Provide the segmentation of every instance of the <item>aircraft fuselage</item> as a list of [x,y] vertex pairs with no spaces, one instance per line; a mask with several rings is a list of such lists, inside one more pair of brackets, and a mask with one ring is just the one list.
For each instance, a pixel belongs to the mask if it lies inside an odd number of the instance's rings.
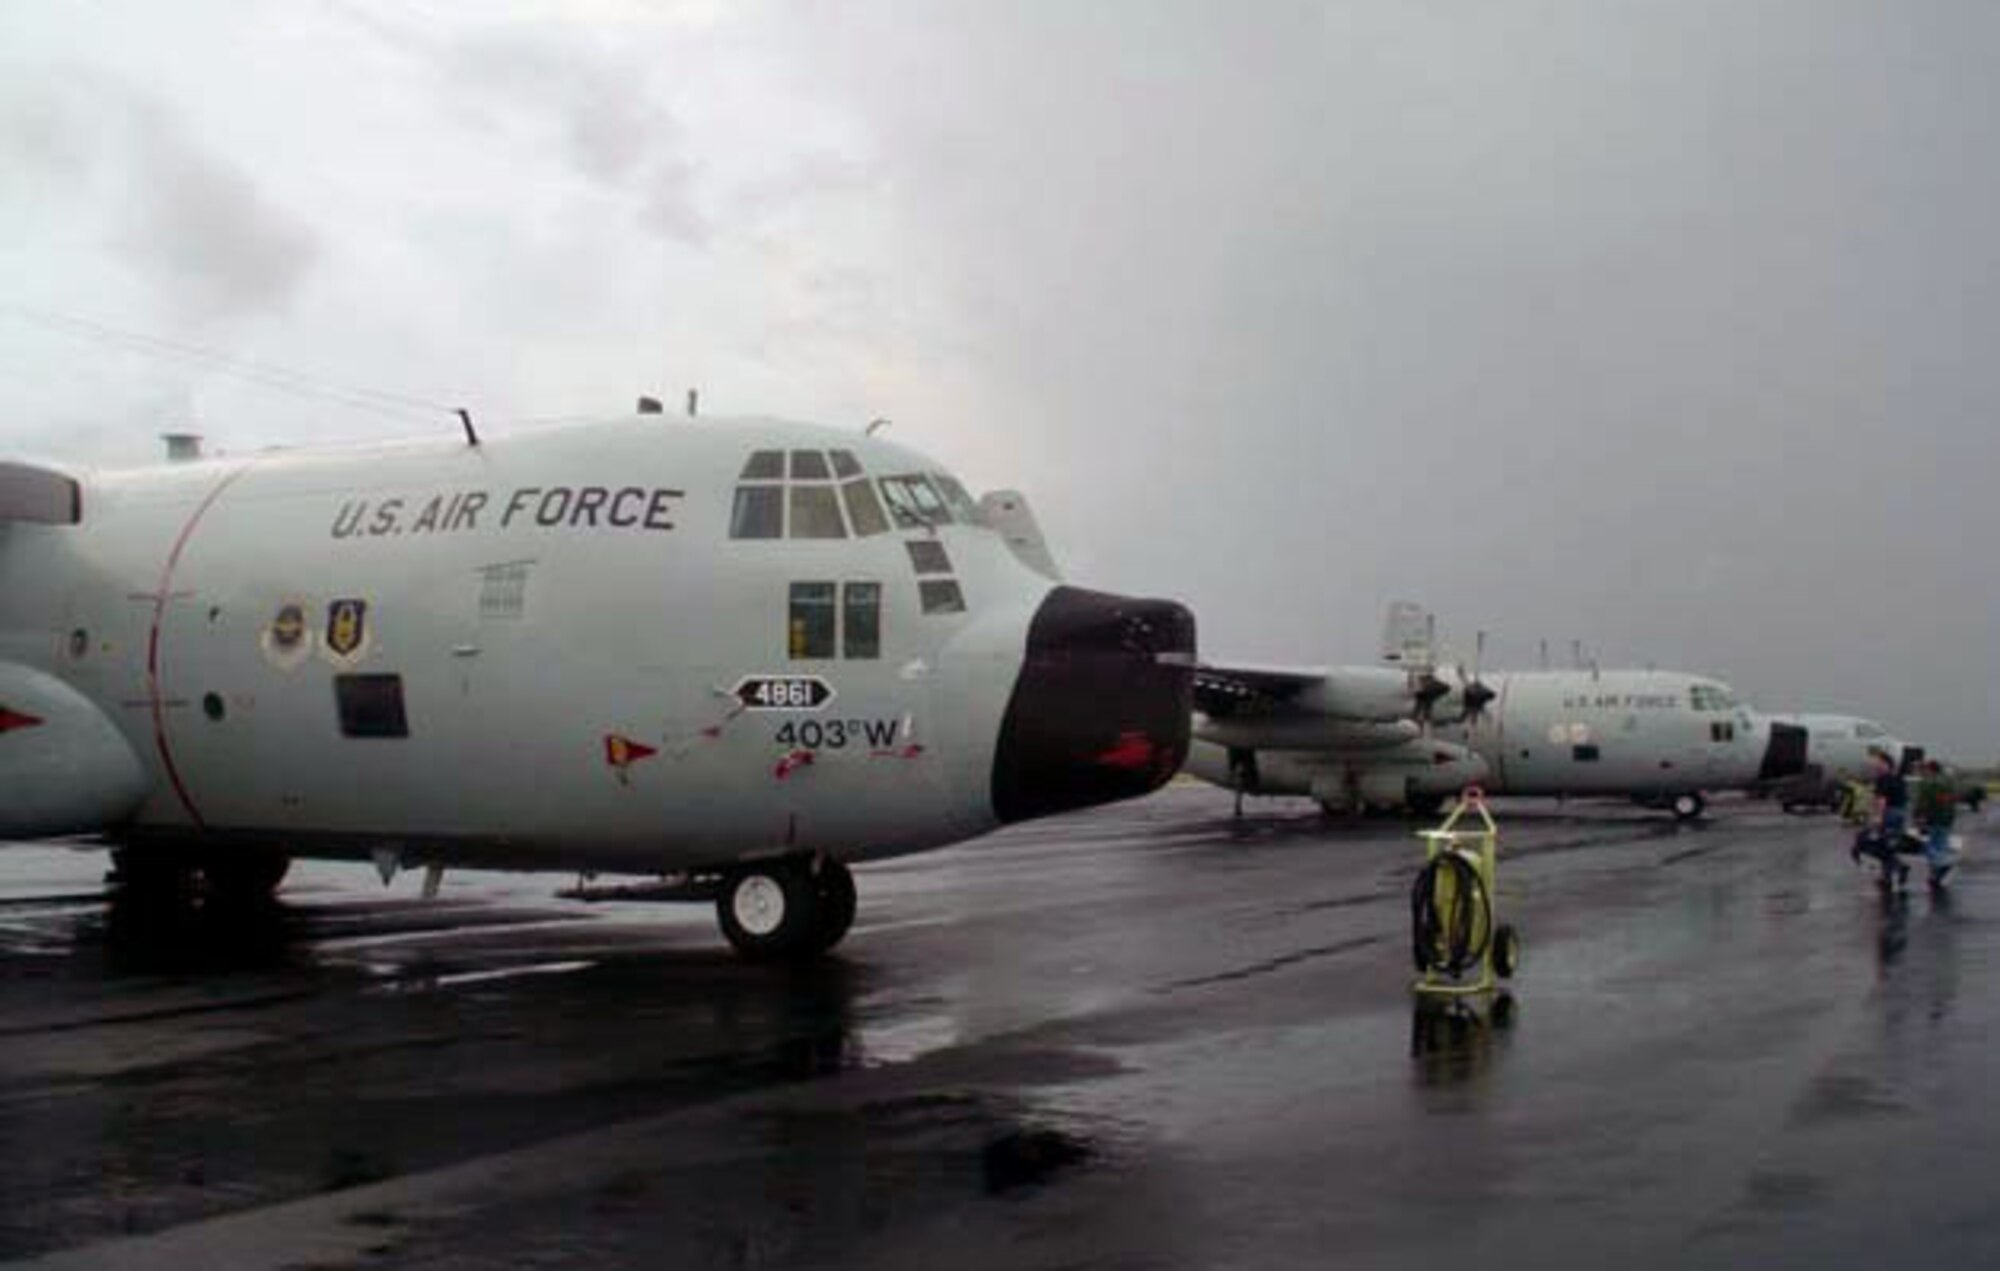
[[[52,680],[86,698],[114,726],[145,774],[143,797],[111,832],[126,845],[254,845],[312,857],[395,853],[409,862],[656,873],[797,852],[863,861],[966,839],[1007,820],[1146,791],[1170,774],[1186,749],[1186,684],[1155,652],[1192,656],[1192,622],[1179,607],[1060,588],[1021,564],[932,461],[876,438],[770,422],[640,418],[503,438],[224,458],[89,479],[77,526],[0,525],[0,660],[30,692]],[[1046,691],[1058,679],[1103,672],[1102,699],[1080,703]],[[1137,612],[1153,620],[1159,646],[1135,656],[1114,637]]]

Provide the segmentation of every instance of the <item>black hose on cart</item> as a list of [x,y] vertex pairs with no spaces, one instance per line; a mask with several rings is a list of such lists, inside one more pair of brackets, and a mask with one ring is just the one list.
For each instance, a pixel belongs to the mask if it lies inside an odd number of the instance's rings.
[[1479,964],[1492,940],[1493,922],[1491,902],[1474,863],[1456,851],[1442,851],[1424,865],[1413,882],[1411,894],[1414,963],[1419,972],[1436,972],[1453,977],[1461,976]]

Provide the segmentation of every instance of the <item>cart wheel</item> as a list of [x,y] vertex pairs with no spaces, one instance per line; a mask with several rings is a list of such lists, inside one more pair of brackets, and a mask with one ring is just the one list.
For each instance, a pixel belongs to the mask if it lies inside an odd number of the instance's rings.
[[1520,964],[1522,947],[1518,931],[1510,924],[1503,924],[1496,930],[1493,949],[1493,963],[1496,974],[1503,979],[1512,978]]

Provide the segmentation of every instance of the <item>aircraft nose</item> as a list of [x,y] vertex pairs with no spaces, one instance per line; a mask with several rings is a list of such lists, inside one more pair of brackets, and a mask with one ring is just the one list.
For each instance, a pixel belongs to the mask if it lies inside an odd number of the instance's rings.
[[1000,821],[1012,822],[1141,795],[1158,788],[1180,768],[1188,753],[1195,640],[1195,618],[1185,607],[1171,601],[1139,599],[1060,586],[1047,595],[1030,623],[1024,659],[1001,728],[992,776],[992,803]]
[[1770,781],[1801,775],[1806,769],[1808,742],[1808,730],[1800,726],[1775,721],[1770,724],[1770,735],[1758,777],[1759,781]]

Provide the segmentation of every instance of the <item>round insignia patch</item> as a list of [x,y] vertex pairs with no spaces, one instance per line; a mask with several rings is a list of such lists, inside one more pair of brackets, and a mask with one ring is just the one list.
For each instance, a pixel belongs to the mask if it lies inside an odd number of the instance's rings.
[[307,622],[305,604],[297,601],[285,601],[261,633],[260,647],[267,662],[282,670],[292,670],[303,664],[312,654],[312,634]]

